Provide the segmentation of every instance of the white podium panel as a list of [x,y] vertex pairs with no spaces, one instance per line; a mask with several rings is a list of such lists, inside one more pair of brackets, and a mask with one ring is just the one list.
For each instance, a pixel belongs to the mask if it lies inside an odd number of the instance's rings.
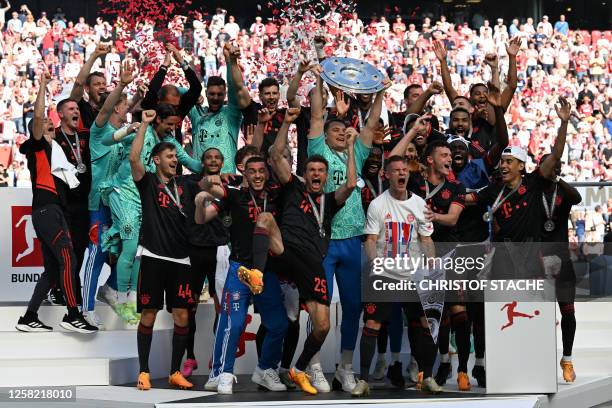
[[499,394],[522,393],[557,393],[556,311],[556,304],[552,302],[520,300],[522,301],[492,302],[485,302],[486,371],[487,393]]

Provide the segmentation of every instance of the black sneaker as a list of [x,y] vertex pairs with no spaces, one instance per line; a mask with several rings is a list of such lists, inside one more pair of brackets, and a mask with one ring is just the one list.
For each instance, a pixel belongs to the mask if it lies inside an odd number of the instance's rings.
[[475,365],[473,368],[472,373],[472,377],[477,380],[478,386],[481,387],[486,388],[486,376],[485,369],[483,366],[479,365]]
[[98,327],[92,325],[88,323],[85,319],[82,314],[79,314],[72,318],[67,315],[65,315],[60,325],[63,328],[69,331],[88,334],[90,333],[94,333],[98,331]]
[[52,288],[49,292],[47,300],[53,305],[58,305],[65,306],[66,304],[65,299],[62,292],[60,288]]
[[437,384],[441,386],[444,386],[448,379],[451,372],[452,367],[450,362],[446,363],[440,363],[436,374],[434,378]]
[[19,318],[18,322],[16,326],[16,329],[23,332],[49,332],[53,330],[53,328],[44,324],[39,320],[37,316],[33,317],[26,315]]
[[387,377],[390,381],[392,385],[399,388],[404,389],[406,384],[403,375],[402,366],[402,362],[397,361],[388,368]]

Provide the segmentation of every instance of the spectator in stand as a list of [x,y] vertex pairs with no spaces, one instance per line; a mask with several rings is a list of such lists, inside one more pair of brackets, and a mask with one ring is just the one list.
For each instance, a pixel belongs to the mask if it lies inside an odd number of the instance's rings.
[[229,36],[231,40],[235,40],[237,37],[240,31],[240,27],[238,25],[235,21],[235,17],[233,16],[229,16],[228,21],[225,25],[224,27],[225,31]]
[[555,33],[559,33],[563,35],[563,36],[567,36],[569,32],[569,26],[567,22],[566,21],[565,15],[561,14],[558,21],[555,23],[554,30]]
[[7,30],[9,34],[20,34],[22,30],[23,23],[22,22],[19,18],[19,13],[15,11],[11,13],[12,18],[7,22]]
[[537,28],[542,28],[542,33],[548,38],[552,38],[553,32],[553,28],[548,19],[548,15],[544,15],[541,22],[539,22]]

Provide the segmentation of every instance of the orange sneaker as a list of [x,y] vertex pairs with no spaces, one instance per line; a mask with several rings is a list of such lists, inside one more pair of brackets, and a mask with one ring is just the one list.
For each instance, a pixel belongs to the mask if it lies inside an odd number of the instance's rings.
[[564,381],[570,383],[575,381],[576,377],[575,370],[574,372],[573,364],[571,361],[567,361],[561,360],[560,365],[562,369]]
[[415,389],[419,390],[422,388],[423,378],[423,371],[421,371],[418,373],[417,380],[418,378],[416,385],[415,384]]
[[137,384],[137,389],[142,390],[147,390],[151,389],[150,374],[146,372],[140,372],[138,377]]
[[471,384],[470,384],[468,375],[464,372],[459,372],[457,378],[458,389],[461,391],[467,391],[471,390]]
[[256,269],[249,269],[243,266],[240,266],[237,272],[239,280],[249,288],[253,294],[257,295],[263,292],[263,273]]
[[180,372],[181,371],[176,371],[176,372],[169,376],[169,384],[176,387],[180,389],[191,389],[193,386],[193,384],[186,380]]
[[298,372],[292,367],[289,372],[289,378],[304,392],[311,395],[317,395],[317,389],[312,386],[310,382],[310,377],[306,373],[302,371]]

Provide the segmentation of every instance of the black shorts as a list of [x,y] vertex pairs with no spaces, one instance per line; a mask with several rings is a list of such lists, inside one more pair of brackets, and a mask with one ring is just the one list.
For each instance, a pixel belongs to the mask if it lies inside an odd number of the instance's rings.
[[298,248],[284,244],[284,250],[283,254],[277,257],[278,263],[275,261],[275,267],[280,269],[291,281],[295,283],[298,289],[301,303],[312,300],[325,305],[330,305],[330,299],[325,271],[323,267],[323,260]]
[[[372,320],[382,323],[389,323],[392,317],[394,308],[396,307],[397,303],[389,302],[367,302],[363,304],[364,313],[363,311],[363,321]],[[419,302],[402,302],[400,305],[407,320],[421,319],[419,318],[424,315],[422,307]]]
[[203,247],[191,246],[189,250],[189,256],[191,264],[191,274],[192,290],[194,293],[194,298],[197,302],[201,294],[204,284],[205,278],[208,278],[208,291],[211,297],[215,295],[215,276],[217,260],[217,247]]
[[164,303],[164,294],[167,308],[170,312],[173,308],[189,308],[196,303],[192,287],[190,266],[183,264],[156,258],[146,256],[142,256],[141,261],[137,295],[137,311],[141,313],[143,309],[155,309],[159,310],[163,309]]

